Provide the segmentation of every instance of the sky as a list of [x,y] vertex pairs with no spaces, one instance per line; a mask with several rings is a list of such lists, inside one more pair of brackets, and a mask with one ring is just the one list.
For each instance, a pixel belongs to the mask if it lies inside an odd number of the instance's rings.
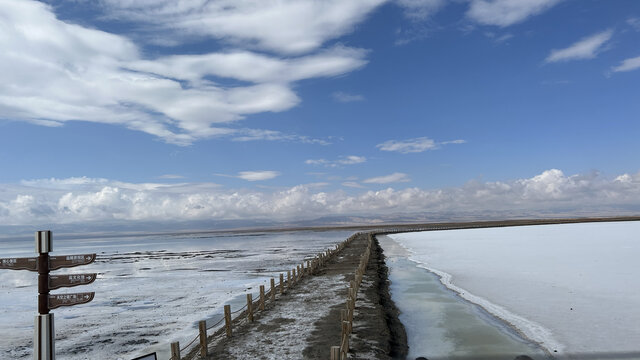
[[134,227],[150,223],[174,224],[198,221],[202,228],[220,221],[256,221],[301,222],[324,218],[364,221],[445,219],[465,214],[473,218],[534,216],[625,215],[640,213],[640,120],[640,2],[633,0],[284,0],[274,1],[136,0],[64,1],[0,0],[0,228],[66,225],[86,230],[92,223]]

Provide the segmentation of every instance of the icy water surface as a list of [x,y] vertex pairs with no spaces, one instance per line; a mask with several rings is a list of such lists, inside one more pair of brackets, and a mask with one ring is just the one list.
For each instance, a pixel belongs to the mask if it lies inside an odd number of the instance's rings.
[[598,359],[640,359],[640,267],[638,263],[640,252],[640,221],[627,221],[525,226],[402,233],[389,236],[410,253],[409,259],[421,267],[437,274],[446,287],[458,292],[462,298],[479,305],[492,314],[517,328],[525,337],[538,343],[559,359],[585,360]]
[[[95,264],[55,271],[60,274],[98,272],[98,279],[91,285],[53,291],[52,293],[64,293],[96,291],[95,299],[88,304],[54,310],[56,333],[56,353],[60,359],[128,359],[157,350],[161,359],[167,359],[171,341],[179,341],[184,345],[197,334],[196,321],[214,318],[222,312],[224,304],[232,304],[232,311],[243,306],[246,292],[257,294],[262,283],[268,288],[269,279],[289,270],[304,260],[347,238],[352,231],[300,231],[233,234],[194,234],[158,235],[112,238],[59,239],[54,232],[54,250],[51,255],[98,253]],[[0,270],[0,359],[31,359],[34,316],[37,310],[37,274],[26,271]],[[31,237],[22,239],[0,239],[0,257],[34,257],[34,241]]]
[[392,297],[401,312],[400,319],[407,331],[409,350],[409,359],[414,359],[420,355],[429,359],[472,360],[512,360],[518,355],[526,354],[537,359],[547,359],[546,354],[540,349],[516,334],[513,330],[474,304],[465,301],[441,284],[438,277],[409,260],[409,253],[390,238],[385,236],[377,236],[384,251],[389,272]]

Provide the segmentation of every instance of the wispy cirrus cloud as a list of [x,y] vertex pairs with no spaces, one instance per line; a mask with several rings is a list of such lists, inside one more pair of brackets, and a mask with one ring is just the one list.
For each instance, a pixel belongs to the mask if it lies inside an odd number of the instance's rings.
[[369,178],[362,181],[363,183],[372,184],[385,184],[403,182],[407,182],[411,181],[407,174],[397,172],[392,174],[378,177]]
[[454,144],[462,144],[467,142],[461,139],[457,140],[438,142],[427,137],[421,137],[405,140],[389,140],[375,146],[379,149],[383,151],[399,152],[404,154],[424,152],[425,151],[438,149],[441,145]]
[[623,60],[619,65],[612,67],[611,71],[614,72],[626,72],[638,69],[640,68],[640,56],[637,56],[639,57],[630,58]]
[[308,136],[284,133],[276,130],[260,129],[240,129],[233,132],[230,136],[231,140],[240,142],[268,140],[269,141],[275,141],[294,142],[310,144],[325,145],[330,145],[331,143],[329,140],[312,138]]
[[184,179],[185,177],[181,175],[173,174],[165,174],[157,177],[160,179]]
[[267,170],[260,170],[256,171],[243,171],[239,172],[235,175],[217,173],[213,175],[219,176],[242,179],[248,181],[260,181],[269,180],[277,177],[281,175],[281,173],[277,171]]
[[640,31],[640,18],[638,17],[631,17],[626,20],[626,22],[627,24],[637,31]]
[[341,183],[342,186],[353,188],[363,188],[365,187],[355,181],[346,181]]
[[552,50],[551,52],[545,60],[546,63],[561,62],[575,60],[591,59],[596,57],[603,49],[606,43],[610,40],[613,35],[613,30],[609,29],[586,37],[580,40],[566,48]]
[[524,21],[533,16],[538,15],[548,10],[563,0],[470,0],[470,4],[466,16],[474,21],[484,25],[493,25],[503,27],[510,26]]
[[364,101],[365,99],[366,98],[362,95],[358,94],[352,94],[339,91],[335,92],[331,95],[334,100],[339,102],[346,103]]
[[321,165],[327,167],[337,167],[345,165],[351,165],[358,164],[366,162],[366,157],[362,156],[350,155],[348,156],[343,156],[336,160],[316,159],[309,159],[305,161],[305,164],[312,165]]
[[446,4],[446,0],[396,0],[397,4],[404,9],[404,15],[408,18],[414,20],[423,20],[427,18],[432,15],[439,10]]
[[156,184],[123,182],[105,179],[80,178],[31,180],[18,184],[2,184],[0,195],[0,224],[34,226],[40,224],[87,224],[94,222],[114,221],[131,224],[141,221],[176,221],[197,220],[256,219],[285,220],[314,219],[322,216],[351,215],[371,216],[388,214],[397,211],[409,216],[426,212],[436,213],[467,212],[482,216],[494,211],[509,211],[510,216],[527,215],[534,211],[545,213],[560,210],[567,214],[582,215],[585,208],[594,213],[616,215],[640,210],[640,173],[626,173],[610,178],[597,173],[566,175],[558,169],[551,169],[531,177],[494,182],[471,181],[459,187],[428,190],[415,187],[400,189],[389,188],[373,191],[365,190],[349,196],[342,191],[328,192],[315,185],[300,185],[281,190],[267,191],[228,189],[209,183]]

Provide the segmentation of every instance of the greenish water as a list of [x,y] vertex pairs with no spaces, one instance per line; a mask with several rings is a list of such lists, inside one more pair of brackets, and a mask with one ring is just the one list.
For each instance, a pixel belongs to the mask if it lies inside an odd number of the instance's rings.
[[407,331],[410,360],[422,356],[432,360],[442,359],[477,360],[512,360],[519,355],[527,355],[535,359],[551,359],[548,355],[538,347],[520,336],[511,328],[476,305],[461,298],[454,292],[442,285],[438,276],[408,260],[408,253],[393,240],[384,236],[378,237],[385,254],[391,283],[392,298],[401,312],[400,319]]

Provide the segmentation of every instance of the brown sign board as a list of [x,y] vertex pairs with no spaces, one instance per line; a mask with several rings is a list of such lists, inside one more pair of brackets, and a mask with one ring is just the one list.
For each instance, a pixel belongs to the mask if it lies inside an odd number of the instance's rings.
[[93,300],[95,293],[93,292],[87,292],[83,293],[75,293],[65,294],[49,295],[49,309],[54,309],[63,306],[70,306],[87,303]]
[[38,265],[38,257],[30,257],[28,258],[4,258],[0,259],[0,269],[26,270],[33,271],[37,271]]
[[62,268],[66,268],[89,264],[95,261],[96,257],[96,254],[82,254],[78,255],[72,255],[54,256],[50,256],[49,261],[49,270],[56,270]]
[[52,290],[57,289],[63,287],[70,287],[89,284],[95,281],[97,273],[88,273],[86,274],[80,274],[58,275],[49,275],[49,289]]

